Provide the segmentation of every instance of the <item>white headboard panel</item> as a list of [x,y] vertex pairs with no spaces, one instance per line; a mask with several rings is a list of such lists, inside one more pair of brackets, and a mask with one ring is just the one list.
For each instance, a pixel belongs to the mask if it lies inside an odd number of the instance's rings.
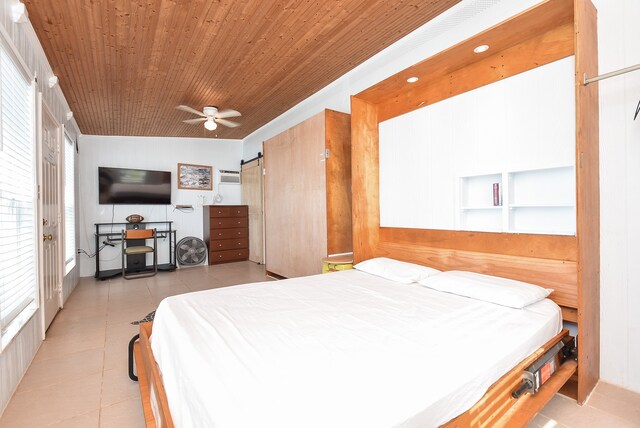
[[[575,233],[575,110],[574,57],[571,56],[379,123],[380,201],[380,226],[425,229],[506,231],[571,234]],[[563,205],[557,209],[550,209],[545,215],[559,225],[553,230],[547,229],[535,230],[537,225],[529,220],[540,216],[523,208],[510,219],[498,208],[492,209],[492,185],[498,181],[504,203]],[[517,184],[527,192],[542,193],[523,196],[523,190],[516,194],[508,186]],[[542,170],[540,174],[522,173],[529,170]],[[463,179],[486,174],[485,178]]]

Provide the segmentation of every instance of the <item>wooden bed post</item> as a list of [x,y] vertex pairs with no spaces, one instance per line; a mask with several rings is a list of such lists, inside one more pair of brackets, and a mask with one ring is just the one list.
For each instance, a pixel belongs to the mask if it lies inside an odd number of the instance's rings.
[[597,12],[590,0],[575,0],[575,44],[576,98],[576,168],[577,204],[578,274],[578,380],[577,402],[581,404],[585,402],[599,379],[600,353],[600,215],[599,186],[599,115],[598,84],[583,85],[585,73],[592,76],[598,76],[597,26]]
[[352,197],[352,213],[354,260],[354,264],[375,256],[375,249],[379,239],[378,233],[380,221],[379,204],[379,176],[378,163],[379,159],[378,138],[378,125],[377,110],[375,106],[353,96],[351,100],[352,122],[352,195],[366,195],[366,197]]

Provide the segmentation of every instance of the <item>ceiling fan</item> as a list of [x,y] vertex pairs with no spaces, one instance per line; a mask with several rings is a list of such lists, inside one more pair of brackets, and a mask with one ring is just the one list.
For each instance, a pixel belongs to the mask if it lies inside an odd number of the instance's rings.
[[207,130],[212,131],[216,129],[218,124],[233,128],[240,126],[240,123],[228,120],[227,118],[237,117],[242,116],[240,112],[230,109],[225,109],[219,110],[218,107],[212,106],[205,106],[202,111],[202,112],[185,105],[177,105],[176,109],[201,116],[200,118],[185,120],[182,122],[189,124],[198,124],[204,122],[204,126]]

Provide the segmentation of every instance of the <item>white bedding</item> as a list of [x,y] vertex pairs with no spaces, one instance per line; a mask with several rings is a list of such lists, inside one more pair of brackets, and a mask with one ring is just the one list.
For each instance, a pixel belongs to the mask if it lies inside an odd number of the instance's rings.
[[496,380],[561,330],[560,308],[548,299],[522,309],[514,309],[433,290],[417,284],[402,284],[352,270],[275,282],[249,284],[175,296],[162,301],[156,313],[151,344],[161,371],[173,420],[177,427],[229,428],[234,427],[433,427],[443,424],[470,408]]

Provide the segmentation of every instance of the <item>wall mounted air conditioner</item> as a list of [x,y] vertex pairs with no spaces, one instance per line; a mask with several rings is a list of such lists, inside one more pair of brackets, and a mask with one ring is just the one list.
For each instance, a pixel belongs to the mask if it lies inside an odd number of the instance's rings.
[[223,170],[219,170],[218,179],[218,184],[241,184],[240,172],[238,171]]

